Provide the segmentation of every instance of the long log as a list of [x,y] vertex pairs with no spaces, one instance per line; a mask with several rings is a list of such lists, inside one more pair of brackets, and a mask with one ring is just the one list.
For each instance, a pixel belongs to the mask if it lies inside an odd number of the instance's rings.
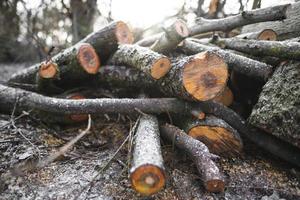
[[165,56],[155,52],[145,47],[141,47],[137,45],[120,45],[118,50],[114,53],[113,57],[110,59],[109,63],[119,65],[126,65],[137,68],[147,74],[154,79],[159,79],[166,75],[169,71],[171,67],[171,63],[169,59]]
[[261,30],[256,32],[251,32],[242,34],[235,36],[236,38],[247,39],[265,40],[272,41],[276,41],[277,39],[277,34],[274,30],[270,29],[263,29],[265,30]]
[[[69,65],[69,55],[74,55],[76,52],[76,47],[81,46],[81,44],[88,43],[93,47],[100,58],[102,64],[105,63],[110,55],[111,55],[117,50],[118,44],[130,44],[133,42],[133,38],[132,33],[128,27],[125,23],[121,21],[117,21],[110,24],[97,31],[92,33],[79,42],[73,46],[63,51],[52,58],[52,61],[60,67],[65,68],[65,65]],[[7,81],[14,83],[25,83],[30,84],[34,82],[37,73],[42,63],[37,64],[13,74],[11,78]],[[82,52],[84,60],[90,60],[92,65],[94,60],[94,65],[100,64],[100,62],[95,59],[90,59],[95,57],[94,54],[94,50],[87,53],[86,49]],[[86,69],[93,72],[94,68],[89,65]],[[64,70],[60,70],[62,74]]]
[[299,19],[300,15],[300,2],[297,2],[292,4],[288,7],[286,11],[286,19],[282,21],[268,22],[263,22],[251,25],[244,26],[242,29],[242,33],[254,32],[259,31],[263,29],[272,29],[276,32],[278,36],[278,40],[283,40],[292,38],[300,36],[300,23]]
[[179,19],[173,23],[173,24],[168,27],[164,29],[164,33],[160,36],[150,48],[154,51],[159,53],[163,53],[163,54],[167,53],[176,48],[176,47],[183,39],[189,35],[189,31],[187,26],[185,22]]
[[172,142],[179,148],[187,152],[191,157],[196,166],[201,177],[204,185],[207,191],[212,192],[223,192],[225,187],[225,181],[223,176],[217,166],[211,158],[211,155],[207,147],[201,142],[194,139],[190,137],[184,132],[175,126],[169,124],[165,124],[160,126],[161,134],[163,137]]
[[299,124],[300,115],[300,62],[292,61],[284,64],[277,68],[273,75],[269,80],[264,86],[257,103],[253,109],[251,114],[249,118],[249,122],[254,126],[258,127],[273,135],[290,143],[300,148],[300,122]]
[[135,137],[132,163],[130,171],[130,178],[133,188],[138,192],[144,195],[148,196],[156,193],[160,191],[165,185],[166,180],[165,174],[165,170],[162,156],[161,152],[160,135],[158,122],[156,117],[151,115],[143,115],[140,119],[136,132]]
[[215,37],[211,42],[221,47],[231,49],[249,54],[256,56],[272,56],[284,59],[291,59],[300,60],[300,43],[296,42],[273,41],[251,40],[242,39],[236,38],[219,38]]
[[118,113],[123,113],[128,114],[136,112],[137,109],[145,113],[159,114],[162,113],[190,113],[195,110],[200,110],[203,112],[214,115],[222,119],[238,131],[241,135],[246,137],[251,141],[255,143],[259,146],[273,154],[285,160],[298,166],[300,166],[300,150],[277,138],[260,130],[256,129],[252,126],[247,126],[245,121],[237,114],[232,110],[227,107],[212,101],[199,102],[195,103],[182,101],[174,98],[150,99],[96,99],[74,100],[70,100],[48,97],[20,89],[5,86],[0,84],[0,112],[11,112],[13,109],[16,101],[18,101],[16,109],[21,111],[33,109],[51,112],[59,114],[71,114]]
[[264,79],[266,79],[271,75],[273,66],[251,59],[222,49],[215,47],[213,47],[197,43],[187,39],[181,43],[180,48],[182,50],[186,53],[189,54],[193,54],[205,51],[213,52],[219,56],[224,59],[224,60],[228,65],[228,67],[235,71],[237,71],[241,73],[249,76],[256,77]]
[[[98,56],[94,48],[90,44],[86,43],[80,43],[63,51],[52,58],[50,62],[54,64],[53,65],[48,65],[47,61],[45,62],[39,63],[33,66],[20,71],[12,75],[12,77],[7,81],[10,83],[19,83],[34,84],[36,79],[36,75],[42,75],[45,77],[51,78],[51,76],[57,80],[72,80],[81,79],[89,74],[96,74],[100,66],[100,61]],[[53,66],[55,64],[59,73],[59,78],[54,71]]]
[[190,136],[204,143],[209,149],[212,153],[226,157],[233,157],[241,155],[243,147],[243,143],[240,136],[238,132],[227,123],[223,120],[215,117],[211,115],[207,115],[203,120],[199,120],[194,118],[188,117],[182,120],[182,119],[178,122],[181,128]]
[[190,30],[190,36],[212,31],[229,31],[235,28],[243,26],[249,24],[254,24],[259,22],[272,21],[282,20],[286,18],[286,11],[290,6],[290,4],[285,4],[287,5],[282,5],[276,6],[260,9],[248,11],[244,11],[240,14],[221,19],[214,19],[210,20],[202,18],[197,22],[197,24],[189,28]]

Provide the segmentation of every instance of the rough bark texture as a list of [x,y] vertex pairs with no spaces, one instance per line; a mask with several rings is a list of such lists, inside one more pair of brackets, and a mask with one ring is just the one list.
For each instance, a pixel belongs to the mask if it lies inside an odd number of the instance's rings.
[[293,61],[282,65],[275,71],[271,79],[264,86],[257,103],[255,106],[249,119],[249,121],[252,125],[262,129],[269,133],[294,145],[300,148],[300,69],[300,62]]
[[144,47],[141,47],[137,45],[120,45],[118,50],[114,53],[113,57],[108,61],[112,64],[121,65],[126,65],[137,68],[150,76],[155,79],[159,79],[166,75],[170,69],[171,67],[170,61],[167,57],[153,51],[148,48]]
[[169,124],[165,124],[160,127],[161,131],[161,135],[166,138],[173,143],[179,148],[185,151],[190,155],[194,162],[200,174],[205,187],[209,192],[223,192],[225,187],[225,183],[224,178],[222,174],[216,165],[211,159],[211,155],[207,147],[201,142],[194,139],[190,137],[184,132],[178,128],[174,126]]
[[272,56],[285,59],[293,59],[300,60],[300,43],[296,42],[284,42],[276,41],[248,40],[236,38],[217,38],[214,40],[212,40],[212,42],[222,47],[231,49],[243,52],[249,54],[257,56]]
[[[93,74],[97,73],[98,69],[100,66],[100,62],[99,58],[94,49],[90,44],[84,43],[79,43],[66,49],[52,58],[51,61],[56,64],[60,73],[60,80],[68,80],[68,81],[77,79],[81,79],[89,74]],[[35,79],[40,68],[44,62],[42,62],[33,66],[20,71],[12,75],[8,82],[15,83],[22,83],[31,84],[35,82]]]
[[207,51],[212,52],[223,58],[224,60],[228,65],[228,67],[235,71],[237,71],[241,73],[249,76],[258,77],[264,79],[266,79],[271,75],[272,71],[272,66],[240,55],[238,55],[222,49],[201,44],[186,39],[183,42],[180,46],[180,50],[181,48],[185,53],[189,54],[193,54],[198,53],[202,51]]
[[210,152],[227,157],[234,157],[241,154],[243,146],[242,140],[241,139],[239,133],[223,120],[215,117],[211,115],[206,115],[206,117],[202,120],[191,118],[187,118],[179,122],[180,126],[184,130],[192,137],[204,143],[209,148]]
[[282,21],[274,22],[264,22],[243,27],[242,32],[243,33],[259,31],[263,29],[272,29],[276,32],[278,36],[278,40],[282,40],[300,36],[300,23],[299,19],[300,15],[300,2],[299,2],[291,4],[292,5],[287,8],[286,15],[286,19]]
[[117,50],[119,44],[132,44],[134,40],[133,34],[127,25],[127,24],[121,21],[116,21],[118,22],[113,22],[104,27],[97,31],[90,34],[82,40],[79,42],[84,43],[89,43],[95,48],[97,53],[100,57],[101,63],[106,63],[106,62],[111,55]]
[[156,117],[151,115],[143,115],[141,117],[136,131],[134,144],[132,164],[130,171],[130,177],[133,188],[140,193],[144,195],[149,195],[154,194],[161,190],[164,186],[166,181],[165,178],[165,171],[161,152],[160,137],[158,122]]
[[209,20],[201,18],[197,24],[192,27],[190,27],[190,34],[191,36],[202,33],[213,31],[229,31],[235,28],[243,26],[248,24],[252,24],[260,22],[282,20],[286,18],[286,11],[288,7],[289,9],[290,4],[286,5],[282,5],[249,11],[244,11],[240,14],[221,19]]
[[164,33],[160,36],[150,48],[154,51],[161,53],[167,53],[176,48],[176,47],[183,39],[189,35],[189,31],[187,26],[184,21],[180,20],[176,20],[173,24],[165,29],[164,28]]
[[241,34],[236,36],[237,38],[246,39],[252,39],[263,40],[276,41],[277,39],[277,34],[274,30],[270,29],[263,29],[265,30],[261,30],[256,32],[252,32]]

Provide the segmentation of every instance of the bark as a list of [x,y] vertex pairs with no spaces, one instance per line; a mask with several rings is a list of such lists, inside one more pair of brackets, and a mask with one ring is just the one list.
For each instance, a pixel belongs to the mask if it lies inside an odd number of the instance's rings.
[[286,4],[288,5],[282,5],[265,8],[256,10],[248,11],[244,11],[240,14],[221,19],[208,20],[203,18],[200,19],[197,24],[192,27],[190,27],[190,34],[191,36],[196,35],[202,33],[213,31],[229,31],[235,28],[243,26],[248,24],[252,24],[260,22],[269,21],[273,21],[282,20],[286,18],[286,10],[289,8],[290,4]]
[[155,43],[155,41],[156,41],[165,33],[163,32],[161,33],[160,33],[147,37],[144,38],[135,43],[137,45],[144,47],[149,47]]
[[194,139],[190,137],[184,132],[175,126],[169,124],[165,124],[160,127],[161,135],[167,139],[172,142],[179,148],[185,151],[190,155],[196,166],[200,174],[203,181],[205,187],[207,191],[212,192],[223,192],[225,187],[225,181],[223,176],[217,166],[211,158],[211,155],[207,147],[201,142]]
[[207,51],[212,52],[224,59],[224,60],[228,65],[229,69],[240,72],[241,73],[249,76],[256,77],[266,80],[271,74],[272,72],[272,66],[243,56],[235,54],[229,51],[223,50],[222,49],[201,44],[188,40],[184,40],[184,41],[179,48],[188,54],[193,54],[198,53],[202,51]]
[[[96,74],[100,66],[100,62],[95,50],[90,44],[84,43],[78,43],[78,44],[66,49],[52,58],[50,63],[54,63],[57,67],[59,72],[59,79],[62,81],[66,81],[82,79],[90,74]],[[7,82],[14,83],[19,83],[34,84],[37,75],[40,69],[43,70],[43,66],[48,62],[43,62],[33,66],[20,71],[14,74]],[[45,72],[45,74],[51,73],[51,71]],[[58,80],[58,77],[55,78]]]
[[176,48],[176,47],[183,39],[189,35],[189,31],[187,26],[184,21],[178,19],[170,26],[165,29],[164,32],[155,42],[150,48],[154,51],[165,54]]
[[300,43],[296,42],[272,41],[252,40],[248,40],[236,38],[215,38],[212,42],[217,45],[226,48],[231,49],[256,56],[272,56],[284,59],[291,59],[300,60]]
[[161,151],[160,136],[159,128],[157,118],[151,115],[143,115],[140,119],[136,132],[134,144],[133,156],[132,165],[130,171],[130,178],[133,188],[140,193],[147,196],[154,194],[160,191],[165,185],[166,180],[165,175],[165,170]]
[[226,157],[235,157],[241,155],[242,150],[243,148],[243,144],[240,136],[238,132],[227,123],[223,120],[215,117],[211,115],[207,115],[202,121],[197,119],[188,117],[178,122],[181,128],[190,136],[204,143],[209,149],[212,153]]
[[252,125],[262,129],[269,133],[294,145],[300,148],[300,104],[300,70],[299,72],[300,62],[292,61],[282,65],[275,71],[273,75],[268,82],[264,86],[257,103],[252,111],[249,121]]
[[119,65],[127,65],[138,69],[149,75],[151,77],[156,80],[161,78],[167,74],[171,67],[171,65],[170,61],[167,57],[157,53],[145,47],[141,47],[137,45],[120,45],[118,49],[110,60],[109,63]]
[[270,29],[265,29],[263,30],[259,30],[261,31],[247,33],[241,34],[236,36],[236,38],[246,39],[250,39],[263,40],[276,41],[277,39],[277,34],[274,30]]
[[300,2],[299,2],[291,4],[292,5],[287,8],[286,15],[286,19],[282,21],[272,22],[264,22],[251,25],[244,26],[242,30],[242,33],[254,32],[259,31],[265,29],[272,29],[276,32],[278,36],[277,39],[279,40],[283,40],[300,36],[300,23],[299,19],[300,15]]

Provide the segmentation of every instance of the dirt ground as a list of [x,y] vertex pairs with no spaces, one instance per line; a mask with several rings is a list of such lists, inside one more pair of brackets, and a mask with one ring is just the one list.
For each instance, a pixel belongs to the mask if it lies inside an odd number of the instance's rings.
[[[71,126],[48,125],[31,115],[24,112],[22,116],[0,115],[0,199],[125,199],[162,199],[166,200],[177,199],[258,199],[267,200],[290,199],[295,200],[300,198],[300,175],[299,170],[267,153],[245,140],[244,156],[240,158],[222,158],[217,162],[225,175],[227,186],[225,192],[220,194],[214,194],[205,192],[193,162],[182,152],[163,142],[163,152],[167,174],[167,184],[164,190],[151,197],[141,197],[131,188],[128,178],[128,144],[124,145],[115,157],[110,161],[116,151],[128,135],[130,128],[135,120],[127,116],[111,116],[105,115],[93,120],[91,133],[78,142],[64,157],[40,170],[30,170],[32,165],[40,159],[44,158],[76,135],[85,128],[86,124]],[[2,81],[15,71],[24,67],[24,65],[9,65],[1,64],[0,69],[0,77]],[[26,169],[26,173],[22,173],[22,169]],[[103,169],[107,164],[107,169]]]

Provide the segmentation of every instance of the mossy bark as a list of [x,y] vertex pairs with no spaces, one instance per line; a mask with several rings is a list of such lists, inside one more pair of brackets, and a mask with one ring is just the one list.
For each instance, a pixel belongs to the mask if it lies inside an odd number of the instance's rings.
[[292,61],[284,64],[279,67],[278,68],[270,79],[264,86],[257,103],[253,109],[249,121],[252,125],[262,129],[271,134],[296,146],[300,149],[300,69],[300,62]]

